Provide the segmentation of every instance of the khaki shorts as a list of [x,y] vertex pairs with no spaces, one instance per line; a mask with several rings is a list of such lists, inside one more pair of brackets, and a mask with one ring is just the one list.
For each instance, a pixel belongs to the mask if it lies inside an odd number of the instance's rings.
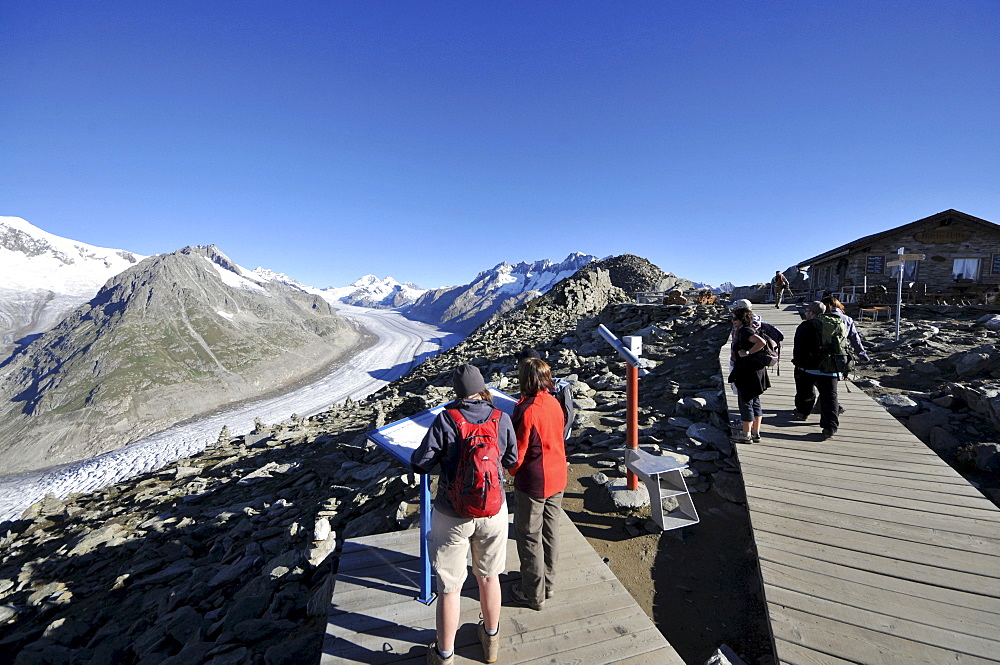
[[437,575],[437,593],[448,593],[461,590],[467,576],[467,557],[471,547],[473,572],[478,577],[496,577],[505,570],[508,526],[508,511],[505,501],[500,512],[495,516],[483,518],[469,518],[451,517],[436,510],[432,512],[429,546],[432,565]]

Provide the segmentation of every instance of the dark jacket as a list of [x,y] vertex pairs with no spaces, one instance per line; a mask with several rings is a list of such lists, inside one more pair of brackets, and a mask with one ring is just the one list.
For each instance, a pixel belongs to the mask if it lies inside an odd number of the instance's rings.
[[795,367],[805,370],[818,370],[819,356],[821,348],[821,341],[819,332],[811,320],[803,320],[796,329],[794,340],[792,362]]
[[[434,501],[434,509],[453,517],[458,517],[447,497],[447,487],[454,480],[459,460],[459,448],[456,444],[459,434],[456,424],[445,411],[438,415],[425,435],[420,445],[411,456],[411,467],[416,473],[429,474],[435,465],[440,464],[441,476]],[[498,465],[498,479],[503,477],[502,468],[510,468],[517,463],[517,443],[513,425],[509,416],[501,412],[498,433],[498,445],[501,456]],[[458,409],[470,423],[481,423],[486,421],[492,413],[493,405],[483,400],[469,399]],[[457,406],[454,401],[446,406],[446,410]]]
[[749,337],[757,333],[756,329],[744,326],[735,331],[731,352],[733,359],[733,369],[727,382],[734,384],[742,399],[749,400],[759,396],[771,386],[766,368],[762,367],[751,357],[740,357],[737,351],[748,350],[754,346]]
[[510,471],[517,489],[535,498],[547,498],[565,490],[567,483],[567,463],[563,436],[565,419],[562,409],[555,397],[544,390],[531,397],[522,397],[515,407],[513,420],[517,439],[517,464]]

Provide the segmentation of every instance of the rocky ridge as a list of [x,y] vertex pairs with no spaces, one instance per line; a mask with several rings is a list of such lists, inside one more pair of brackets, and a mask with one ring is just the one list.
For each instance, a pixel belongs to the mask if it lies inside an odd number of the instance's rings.
[[[494,386],[516,393],[515,351],[530,344],[551,362],[556,374],[572,381],[578,411],[568,448],[573,474],[591,485],[624,473],[624,393],[622,364],[595,330],[601,322],[619,334],[642,334],[653,371],[643,379],[640,421],[644,448],[654,454],[671,455],[691,463],[688,480],[694,492],[708,491],[742,502],[737,466],[725,432],[726,409],[717,357],[728,331],[724,308],[712,306],[635,306],[604,269],[598,266],[564,281],[529,305],[492,319],[462,343],[360,403],[350,402],[306,420],[296,419],[234,439],[224,430],[217,446],[165,468],[93,494],[60,500],[50,496],[27,510],[23,518],[0,526],[0,659],[15,663],[212,663],[316,663],[336,570],[336,549],[346,538],[411,526],[415,488],[407,471],[364,440],[364,432],[450,398],[450,369],[462,362],[475,363]],[[642,512],[622,524],[624,538],[651,537]],[[655,616],[658,625],[669,634],[672,617]],[[716,636],[738,647],[747,636]],[[631,559],[624,563],[633,570],[644,565]]]
[[262,283],[247,275],[214,246],[190,248],[148,258],[108,281],[95,298],[66,316],[61,323],[16,353],[0,367],[0,446],[7,474],[81,459],[111,450],[190,417],[239,400],[260,396],[276,388],[302,379],[335,360],[360,340],[360,333],[336,313],[326,301],[275,281]]

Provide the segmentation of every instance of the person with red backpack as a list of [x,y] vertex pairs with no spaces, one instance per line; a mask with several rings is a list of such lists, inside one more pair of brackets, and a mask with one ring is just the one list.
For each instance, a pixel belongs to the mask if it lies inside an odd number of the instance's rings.
[[473,570],[478,582],[482,617],[478,630],[484,658],[489,664],[497,660],[501,593],[499,576],[506,568],[508,513],[503,485],[503,470],[517,464],[517,440],[511,419],[493,406],[490,393],[477,367],[467,364],[454,369],[452,377],[456,398],[436,418],[411,458],[411,466],[416,473],[425,474],[440,464],[440,476],[433,506],[429,544],[439,597],[436,616],[436,641],[428,647],[427,662],[432,665],[449,665],[454,662],[454,645],[460,614],[461,590],[467,575],[466,558],[471,548]]
[[511,599],[516,604],[540,611],[546,599],[554,594],[555,568],[559,553],[558,529],[563,493],[567,485],[567,464],[564,440],[565,417],[561,405],[551,393],[554,386],[549,365],[539,358],[528,357],[520,361],[518,368],[521,398],[515,407],[513,420],[517,438],[518,460],[509,470],[514,479],[515,490],[514,529],[521,566],[521,581],[511,585]]

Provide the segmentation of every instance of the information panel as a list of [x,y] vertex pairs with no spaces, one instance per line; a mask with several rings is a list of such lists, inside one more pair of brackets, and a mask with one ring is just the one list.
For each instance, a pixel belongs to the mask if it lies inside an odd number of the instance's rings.
[[1000,253],[996,253],[992,255],[991,267],[990,274],[1000,274]]
[[885,266],[885,255],[871,255],[867,257],[866,268],[866,274],[884,274]]
[[[442,404],[409,417],[384,426],[368,433],[368,438],[391,454],[409,468],[411,455],[418,446],[438,414],[444,410],[446,404]],[[516,400],[505,393],[494,388],[489,388],[493,398],[495,407],[512,416]]]

